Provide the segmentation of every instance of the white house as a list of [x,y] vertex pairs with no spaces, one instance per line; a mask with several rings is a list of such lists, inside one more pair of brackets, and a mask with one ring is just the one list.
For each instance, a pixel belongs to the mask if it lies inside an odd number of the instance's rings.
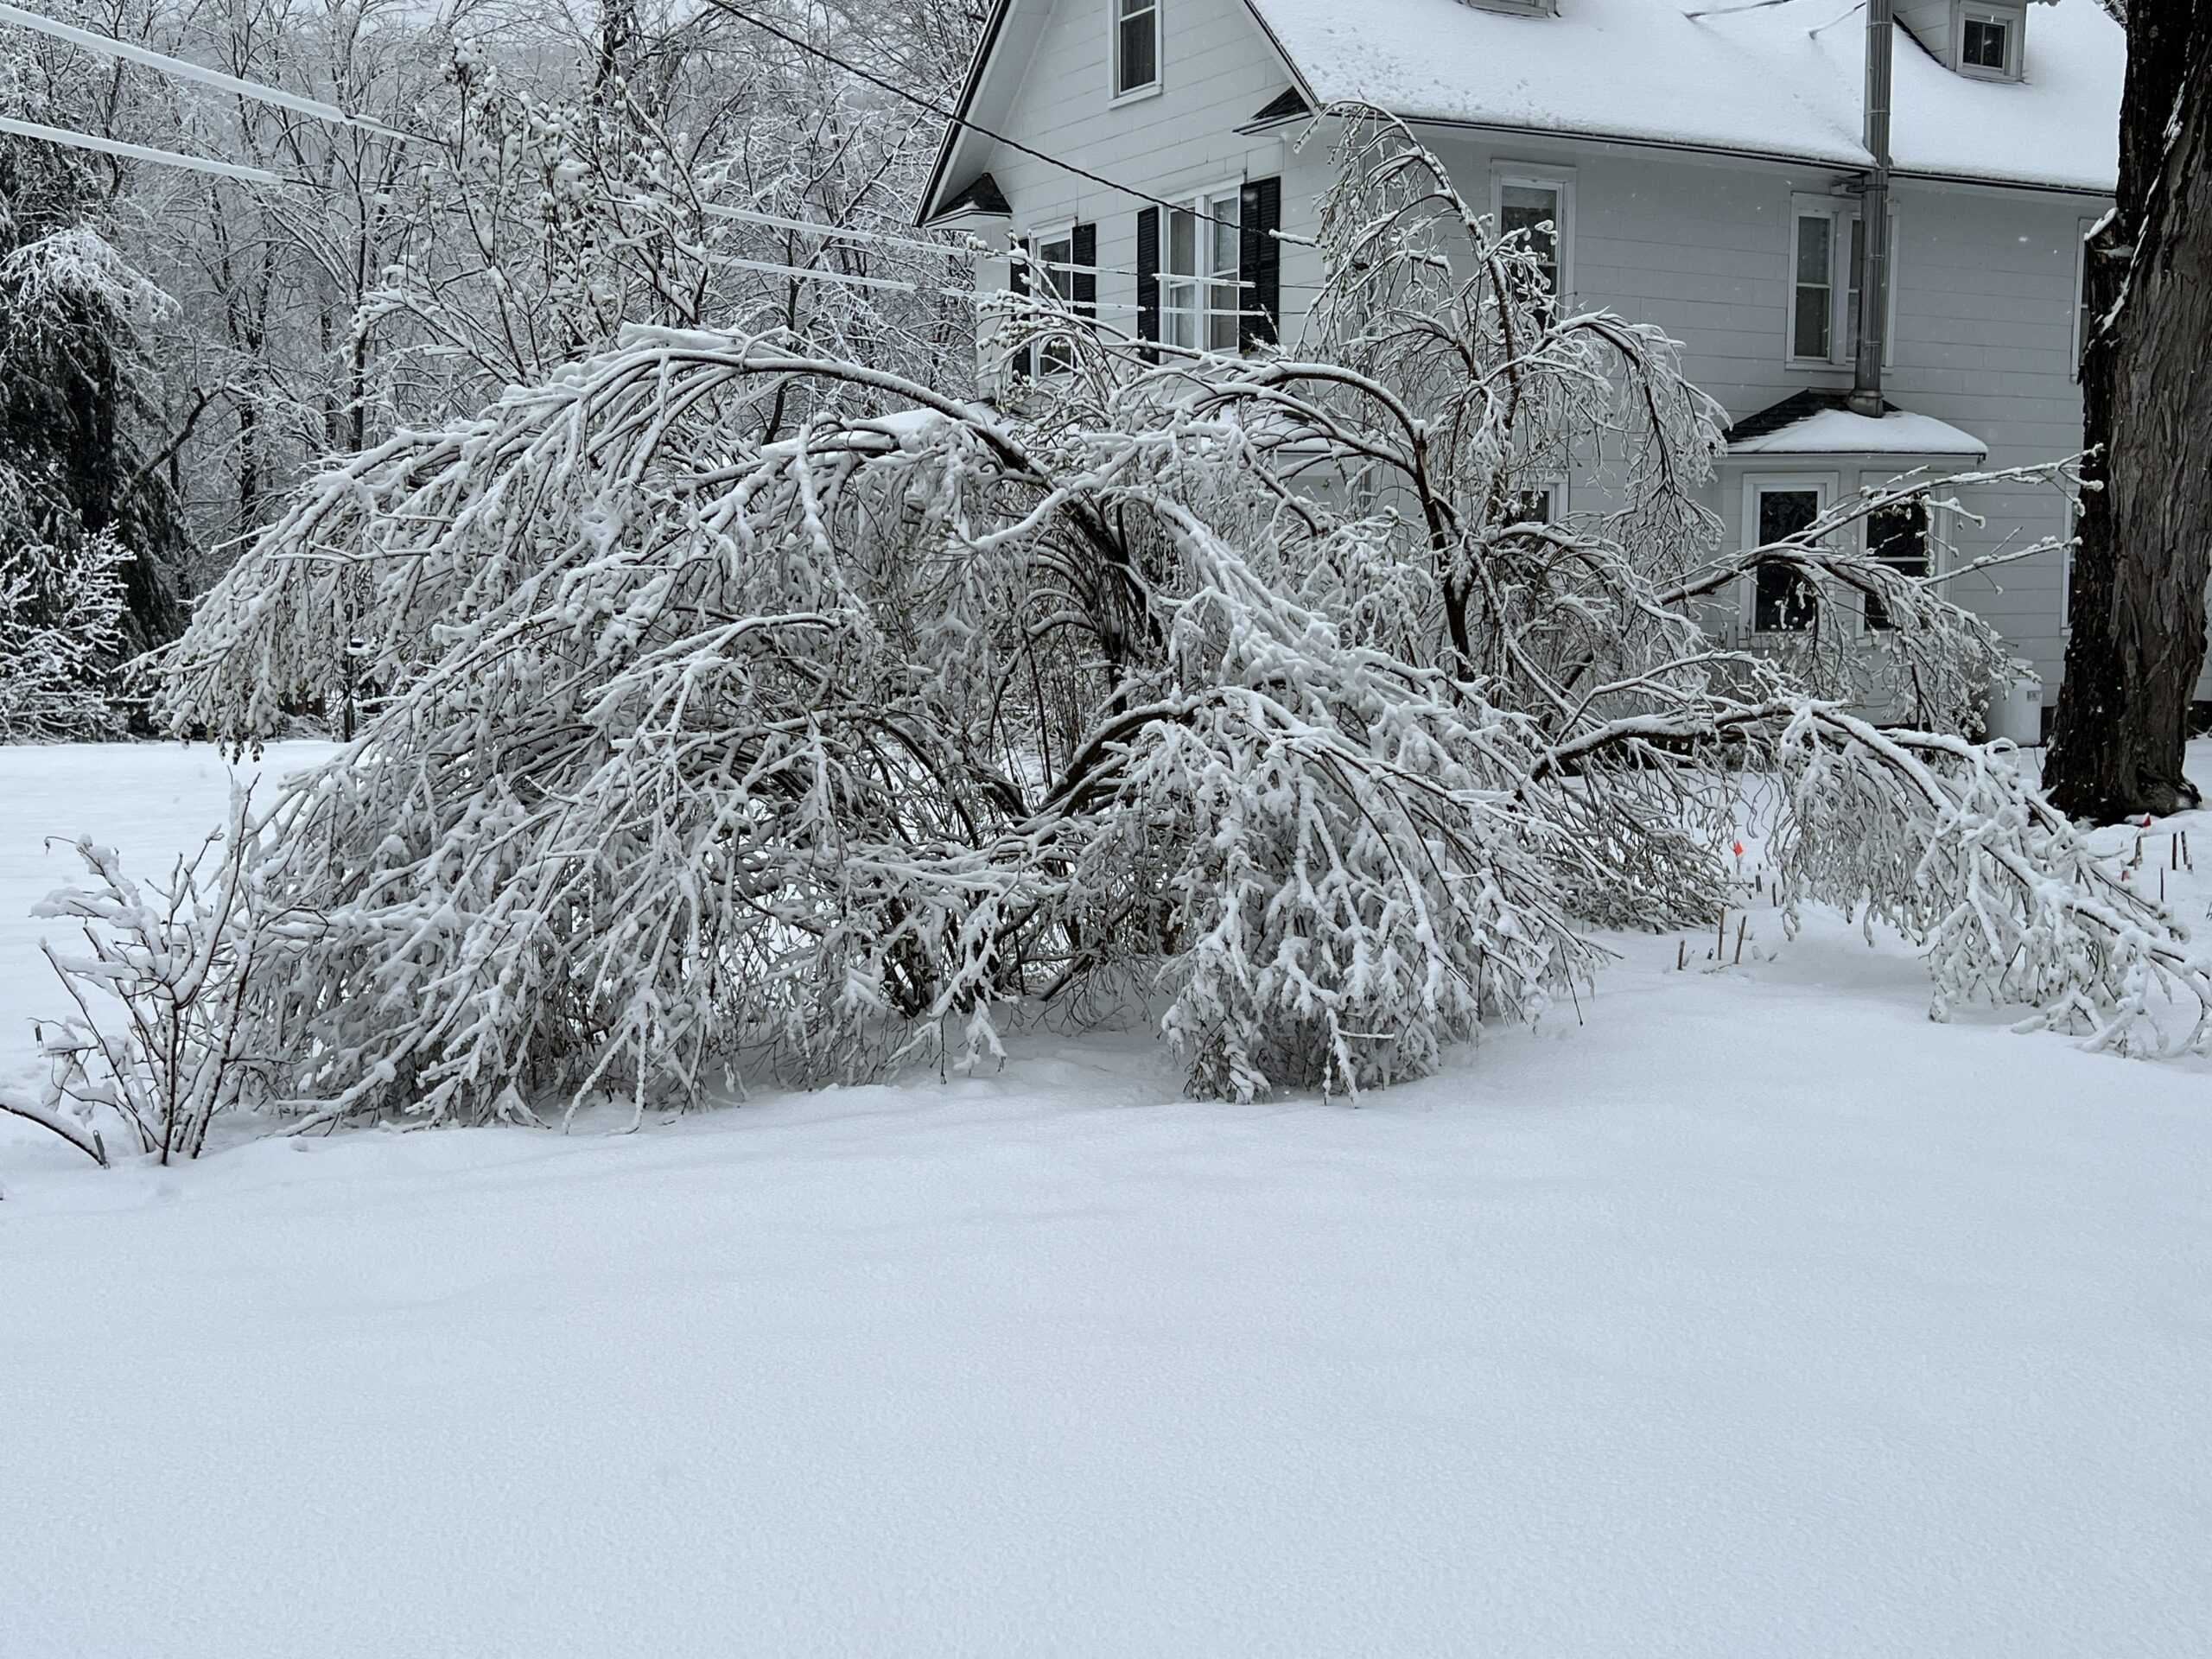
[[[1913,467],[2005,467],[2053,460],[2080,448],[2081,242],[2113,193],[2125,38],[2094,0],[1896,0],[1889,190],[1889,302],[1879,420],[1844,407],[1853,381],[1861,197],[1875,162],[1864,116],[1868,42],[1863,8],[1828,0],[996,0],[951,133],[936,162],[925,219],[1027,241],[1044,260],[1090,267],[1077,294],[1153,337],[1222,347],[1238,342],[1240,282],[1294,339],[1318,276],[1313,251],[1261,233],[1310,232],[1330,162],[1325,133],[1300,146],[1313,111],[1356,99],[1401,115],[1508,227],[1542,226],[1560,291],[1662,327],[1684,344],[1687,371],[1734,419],[1713,505],[1734,537],[1774,536],[1819,502]],[[2063,669],[2066,559],[2056,552],[1963,579],[1955,595],[1983,613],[2053,687]],[[1981,486],[1934,538],[1956,561],[2065,531],[2065,506],[2053,493]],[[1739,626],[1751,634],[1791,626],[1787,590],[1744,594]],[[1914,526],[1878,531],[1903,561],[1923,556]]]

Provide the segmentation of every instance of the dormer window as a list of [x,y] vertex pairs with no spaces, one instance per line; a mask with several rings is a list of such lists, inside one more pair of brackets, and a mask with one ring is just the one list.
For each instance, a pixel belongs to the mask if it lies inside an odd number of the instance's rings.
[[1995,19],[1968,15],[1962,22],[1961,60],[1963,67],[1980,68],[1999,73],[2006,73],[2009,63],[2010,29],[2006,23]]
[[1160,0],[1110,0],[1113,16],[1113,95],[1117,99],[1138,97],[1160,90]]
[[2020,80],[2023,75],[2026,0],[1897,0],[1895,16],[1899,22],[1941,63],[1963,76],[1984,79]]
[[2019,73],[2018,50],[2021,17],[2007,10],[1962,6],[1960,22],[1959,67],[1962,73],[1985,78],[2018,79]]

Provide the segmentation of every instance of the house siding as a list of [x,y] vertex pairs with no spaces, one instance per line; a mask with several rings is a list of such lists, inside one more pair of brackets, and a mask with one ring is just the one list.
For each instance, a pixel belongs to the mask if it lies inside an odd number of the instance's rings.
[[[1109,0],[1059,0],[1046,20],[1002,118],[1005,130],[1030,147],[1166,199],[1231,181],[1272,176],[1283,178],[1283,231],[1312,236],[1327,165],[1319,145],[1300,155],[1289,131],[1246,137],[1234,130],[1291,85],[1290,73],[1241,0],[1163,0],[1160,92],[1116,106],[1111,104]],[[1041,160],[1001,148],[994,151],[989,166],[1013,209],[1012,234],[1071,219],[1098,225],[1102,322],[1134,332],[1136,215],[1145,204],[1128,193],[1090,182]],[[1316,276],[1311,251],[1287,245],[1283,263],[1283,338],[1295,340]]]

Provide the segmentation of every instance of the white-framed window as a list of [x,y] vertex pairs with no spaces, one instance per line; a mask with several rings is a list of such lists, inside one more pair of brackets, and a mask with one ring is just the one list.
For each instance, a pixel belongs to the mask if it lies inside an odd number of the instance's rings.
[[1835,215],[1833,207],[1801,204],[1793,210],[1789,355],[1793,360],[1826,362],[1834,359],[1837,335]]
[[[1027,242],[1032,252],[1034,290],[1040,297],[1052,296],[1066,304],[1075,301],[1074,270],[1076,257],[1072,220],[1033,232]],[[1072,348],[1065,340],[1049,340],[1039,343],[1037,353],[1037,372],[1042,374],[1068,372],[1073,365]]]
[[[1866,550],[1869,556],[1908,576],[1924,578],[1933,572],[1934,530],[1931,509],[1924,500],[1914,500],[1871,514],[1862,522]],[[1863,606],[1863,622],[1870,630],[1884,630],[1894,626],[1880,599],[1867,594]]]
[[[1751,474],[1745,480],[1745,541],[1747,550],[1774,543],[1801,532],[1815,521],[1834,498],[1835,479],[1830,474]],[[1819,613],[1812,585],[1795,572],[1781,566],[1765,565],[1755,569],[1743,595],[1743,621],[1753,633],[1783,634],[1811,630]]]
[[1541,267],[1546,285],[1554,299],[1573,294],[1573,178],[1557,170],[1537,171],[1503,166],[1493,172],[1493,215],[1500,234],[1526,233],[1526,246]]
[[2088,291],[2088,238],[2101,221],[2083,218],[2079,223],[2075,253],[2075,295],[2074,323],[2071,353],[2072,378],[2080,380],[2082,361],[2090,340],[2094,322]]
[[1233,353],[1240,350],[1241,185],[1240,181],[1204,191],[1163,213],[1160,276],[1162,337],[1166,344],[1190,349]]
[[[1786,353],[1789,363],[1801,366],[1846,365],[1856,357],[1863,256],[1863,217],[1855,204],[1820,197],[1794,197],[1791,213],[1790,283]],[[1898,274],[1899,217],[1893,209],[1889,215],[1884,364],[1894,361]]]
[[2081,514],[2078,507],[2069,511],[2068,522],[2069,539],[2062,550],[2062,579],[2060,591],[2060,625],[2062,634],[2070,634],[2072,625],[2072,601],[2076,567],[2077,543],[2081,531]]
[[1160,86],[1161,34],[1160,0],[1108,0],[1111,16],[1112,93],[1116,99],[1135,98],[1159,91]]
[[1564,477],[1543,480],[1513,492],[1510,508],[1514,521],[1548,524],[1556,524],[1567,512],[1567,484]]
[[2024,18],[2020,11],[2008,7],[1964,5],[1959,10],[1958,62],[1961,73],[1978,77],[2012,79],[2020,78],[2019,51]]

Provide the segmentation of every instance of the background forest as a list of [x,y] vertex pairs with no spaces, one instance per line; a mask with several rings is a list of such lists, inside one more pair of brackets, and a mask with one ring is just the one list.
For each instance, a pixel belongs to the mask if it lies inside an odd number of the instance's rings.
[[[936,103],[965,68],[982,0],[770,0],[757,12],[702,6],[461,4],[445,12],[381,1],[162,3],[49,6],[41,15],[219,72],[188,79],[0,22],[0,118],[92,135],[97,143],[187,152],[213,164],[194,171],[0,130],[0,735],[97,735],[118,717],[96,689],[109,666],[179,632],[188,595],[204,591],[318,463],[367,448],[404,426],[439,426],[607,344],[624,323],[791,332],[823,347],[957,391],[973,372],[974,311],[943,291],[973,280],[964,257],[783,226],[778,218],[910,237],[911,205],[938,136],[935,118],[784,37],[805,41]],[[299,98],[297,111],[226,90],[223,73]],[[766,267],[827,268],[858,282],[805,281]],[[333,105],[353,118],[336,124],[309,111]]]

